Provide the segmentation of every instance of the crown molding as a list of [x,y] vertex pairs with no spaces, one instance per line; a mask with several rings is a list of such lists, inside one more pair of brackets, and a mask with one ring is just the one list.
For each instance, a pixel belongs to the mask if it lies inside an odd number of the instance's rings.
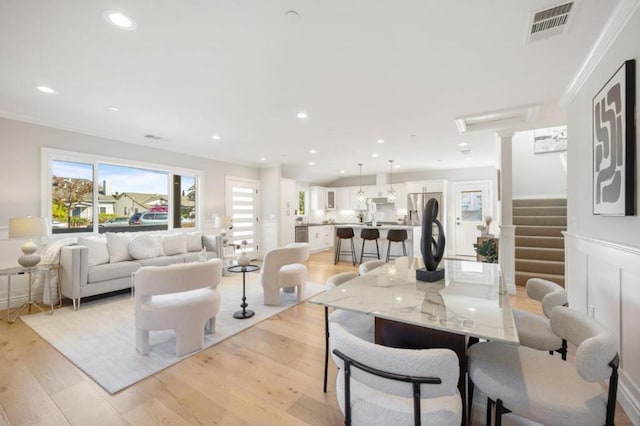
[[619,35],[640,5],[640,0],[621,0],[606,24],[599,37],[576,74],[568,85],[558,103],[560,107],[565,108],[570,104],[597,66],[616,40]]

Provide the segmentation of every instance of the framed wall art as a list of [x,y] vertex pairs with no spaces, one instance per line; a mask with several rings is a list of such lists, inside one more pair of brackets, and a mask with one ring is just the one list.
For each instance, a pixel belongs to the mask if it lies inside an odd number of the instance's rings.
[[565,151],[567,150],[567,125],[563,126],[539,129],[534,130],[534,154],[539,154],[552,152]]
[[593,214],[617,216],[634,215],[636,210],[635,201],[635,60],[627,60],[623,64],[606,83],[594,97],[592,103],[593,139]]

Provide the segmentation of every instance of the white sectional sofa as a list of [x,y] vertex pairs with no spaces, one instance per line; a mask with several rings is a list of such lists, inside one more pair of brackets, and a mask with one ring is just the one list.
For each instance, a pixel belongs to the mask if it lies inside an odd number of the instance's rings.
[[132,286],[132,274],[143,266],[160,266],[216,258],[221,246],[220,236],[205,236],[200,232],[187,232],[158,234],[146,232],[136,233],[108,233],[100,236],[78,237],[78,244],[62,247],[60,254],[60,288],[62,296],[72,299],[74,310],[79,308],[81,298],[129,288]]

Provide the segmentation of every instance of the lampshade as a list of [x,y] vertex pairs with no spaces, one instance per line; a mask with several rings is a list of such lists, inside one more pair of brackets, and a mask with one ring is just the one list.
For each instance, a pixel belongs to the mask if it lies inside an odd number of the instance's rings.
[[23,217],[21,218],[11,218],[9,225],[9,238],[28,238],[45,236],[47,233],[45,219],[38,217]]
[[23,255],[18,260],[19,264],[26,268],[36,266],[40,260],[40,256],[36,255],[37,247],[31,240],[32,237],[40,237],[47,234],[46,223],[43,218],[35,217],[26,217],[22,218],[11,218],[9,224],[9,238],[27,238],[28,240],[22,248]]

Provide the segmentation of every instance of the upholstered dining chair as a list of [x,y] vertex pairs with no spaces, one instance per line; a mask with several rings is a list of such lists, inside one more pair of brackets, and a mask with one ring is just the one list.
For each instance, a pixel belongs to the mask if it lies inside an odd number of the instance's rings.
[[330,323],[332,357],[338,368],[336,383],[336,394],[340,408],[345,416],[345,425],[368,425],[460,425],[462,420],[462,400],[458,390],[459,366],[457,354],[449,349],[399,349],[370,343],[351,334],[338,323]]
[[296,288],[298,303],[303,301],[305,287],[307,276],[307,267],[301,263],[309,259],[309,243],[293,243],[283,247],[270,250],[265,254],[260,279],[264,294],[264,305],[280,305],[280,289]]
[[549,319],[552,309],[557,306],[567,306],[567,294],[563,287],[551,281],[538,278],[530,278],[526,284],[526,290],[528,297],[541,302],[544,317],[531,312],[514,309],[513,312],[514,319],[518,333],[520,344],[534,349],[548,351],[551,355],[555,351],[560,353],[563,360],[566,360],[567,352],[567,341],[558,336],[552,331]]
[[176,337],[176,355],[181,356],[204,347],[204,332],[213,333],[215,329],[215,318],[220,309],[220,295],[217,289],[222,280],[222,261],[219,258],[200,263],[185,263],[166,266],[145,266],[137,270],[134,277],[136,348],[141,355],[149,354],[149,331],[173,329]]
[[[554,332],[577,346],[574,363],[549,356],[544,352],[527,347],[493,342],[483,342],[472,345],[468,352],[469,396],[469,407],[472,406],[473,390],[475,386],[488,396],[487,424],[491,424],[491,406],[496,403],[496,425],[501,425],[501,415],[511,412],[521,417],[547,425],[613,425],[616,400],[619,362],[616,337],[600,323],[581,312],[562,306],[553,308],[550,317],[551,327]],[[607,377],[609,381],[607,397],[601,384]]]
[[363,275],[372,270],[381,266],[385,264],[385,261],[381,260],[370,260],[359,265],[358,270],[360,275]]
[[[347,311],[342,309],[336,309],[330,315],[328,312],[328,307],[324,306],[325,332],[325,350],[323,391],[326,393],[327,388],[329,347],[329,323],[334,322],[339,324],[353,334],[367,341],[373,342],[375,338],[375,322],[374,317],[365,314]],[[344,272],[332,276],[328,278],[325,284],[325,289],[329,291],[359,276],[354,272]]]

